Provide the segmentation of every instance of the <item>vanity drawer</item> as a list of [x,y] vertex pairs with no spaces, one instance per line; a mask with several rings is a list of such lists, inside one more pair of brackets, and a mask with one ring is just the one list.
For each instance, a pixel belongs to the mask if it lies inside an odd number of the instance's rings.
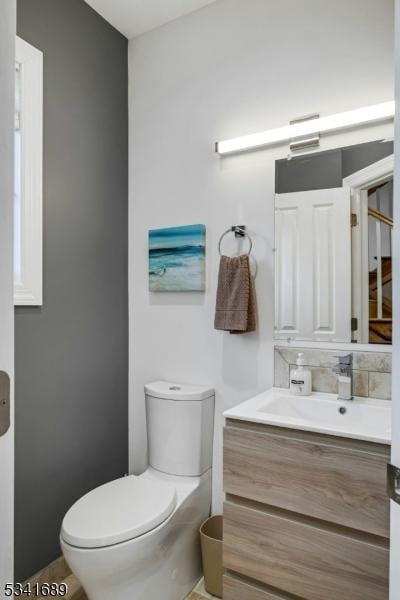
[[259,502],[380,536],[389,538],[389,502],[386,489],[386,472],[389,455],[388,447],[365,443],[352,445],[352,441],[329,437],[325,441],[321,435],[283,431],[274,433],[272,428],[246,428],[230,426],[224,428],[224,491],[228,494],[239,496]]
[[361,539],[362,533],[355,537],[343,534],[331,528],[323,528],[313,524],[307,523],[305,519],[289,519],[279,511],[269,512],[228,502],[224,505],[224,536],[223,559],[225,568],[290,594],[309,600],[388,600],[388,578],[389,552],[386,542],[379,544]]
[[288,596],[279,594],[279,596],[274,593],[269,592],[227,574],[225,574],[223,578],[223,599],[226,600],[288,600]]

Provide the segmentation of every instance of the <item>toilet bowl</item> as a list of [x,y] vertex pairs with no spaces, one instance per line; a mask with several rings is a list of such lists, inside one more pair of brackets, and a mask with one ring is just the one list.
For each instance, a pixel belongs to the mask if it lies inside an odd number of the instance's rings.
[[147,420],[150,467],[140,476],[127,476],[108,483],[93,490],[77,501],[64,516],[60,537],[62,551],[67,562],[91,600],[182,600],[194,587],[201,575],[198,532],[201,522],[210,514],[211,496],[211,471],[214,406],[213,389],[196,386],[186,386],[164,382],[157,382],[146,387]]
[[[182,600],[194,587],[201,575],[201,568],[198,544],[198,530],[201,523],[209,514],[211,493],[211,470],[200,477],[168,477],[149,469],[143,475],[126,477],[113,483],[122,483],[106,491],[108,484],[91,492],[74,506],[64,520],[61,535],[61,549],[71,569],[83,586],[90,600]],[[130,512],[128,505],[122,506],[119,501],[121,494],[136,496],[141,485],[149,500],[145,509],[135,513]],[[151,503],[152,499],[157,500],[154,507]],[[83,506],[78,504],[85,499]]]

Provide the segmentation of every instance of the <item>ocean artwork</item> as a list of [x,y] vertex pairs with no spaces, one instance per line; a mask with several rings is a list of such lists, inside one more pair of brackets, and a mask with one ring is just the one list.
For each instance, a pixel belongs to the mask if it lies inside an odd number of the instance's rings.
[[153,292],[162,291],[205,291],[205,225],[198,224],[196,225],[181,226],[150,230],[149,235],[149,290]]

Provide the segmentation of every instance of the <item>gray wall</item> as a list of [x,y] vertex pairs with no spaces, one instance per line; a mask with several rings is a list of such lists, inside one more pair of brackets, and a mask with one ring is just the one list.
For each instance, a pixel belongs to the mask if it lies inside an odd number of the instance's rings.
[[393,142],[375,141],[332,150],[302,155],[288,159],[280,159],[275,162],[275,193],[284,193],[341,187],[344,178],[393,153]]
[[128,396],[127,235],[127,41],[81,0],[18,0],[17,31],[20,36],[44,52],[44,306],[39,308],[16,308],[16,581],[22,581],[60,555],[58,536],[62,517],[70,505],[83,494],[101,483],[123,475],[127,471],[128,445]]

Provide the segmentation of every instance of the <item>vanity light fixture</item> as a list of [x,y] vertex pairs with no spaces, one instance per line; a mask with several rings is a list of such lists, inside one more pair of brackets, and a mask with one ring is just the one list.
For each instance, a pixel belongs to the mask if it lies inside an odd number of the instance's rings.
[[270,145],[289,140],[303,136],[342,129],[348,127],[376,122],[393,118],[395,113],[395,101],[391,101],[382,103],[323,117],[308,120],[296,123],[290,125],[232,139],[221,141],[216,143],[215,148],[216,152],[222,155]]

